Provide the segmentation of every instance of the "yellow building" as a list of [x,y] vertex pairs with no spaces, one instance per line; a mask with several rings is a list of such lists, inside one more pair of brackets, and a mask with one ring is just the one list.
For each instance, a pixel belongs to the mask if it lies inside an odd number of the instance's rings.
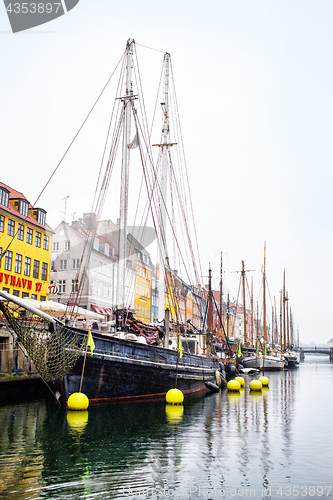
[[33,208],[23,194],[0,182],[0,285],[1,289],[19,297],[28,297],[39,300],[47,300],[51,255],[51,240],[53,231],[46,223],[46,211],[41,208]]
[[139,319],[145,322],[151,322],[151,289],[153,266],[150,257],[150,255],[144,247],[130,234],[128,234],[128,240],[131,247],[130,252],[133,257],[134,264],[136,267],[136,271],[134,289],[134,302],[135,316]]
[[151,288],[152,268],[145,263],[138,259],[137,268],[137,272],[135,282],[135,298],[134,302],[135,312],[136,317],[141,320],[147,322],[151,322]]
[[179,280],[177,276],[171,272],[167,270],[165,277],[165,304],[164,309],[169,309],[170,313],[170,320],[174,322],[179,322],[179,287],[178,289],[179,284]]

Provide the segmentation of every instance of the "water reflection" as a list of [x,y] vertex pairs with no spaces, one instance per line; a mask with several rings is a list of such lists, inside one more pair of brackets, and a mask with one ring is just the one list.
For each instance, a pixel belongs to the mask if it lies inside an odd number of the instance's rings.
[[[201,398],[186,400],[184,406],[171,406],[161,402],[139,403],[90,409],[86,412],[72,412],[42,403],[0,407],[0,497],[13,499],[146,498],[165,498],[176,493],[183,498],[225,498],[230,497],[283,498],[286,486],[304,486],[330,484],[333,467],[333,458],[326,444],[332,436],[330,419],[333,409],[333,367],[327,363],[321,367],[306,363],[297,371],[270,374],[270,386],[261,393],[250,393],[248,386],[251,379],[247,377],[243,393],[220,393]],[[315,436],[316,446],[310,450],[308,444],[310,432]],[[324,497],[333,497],[333,491],[324,490]],[[310,413],[315,406],[317,410],[315,414]],[[324,378],[325,384],[316,384]]]

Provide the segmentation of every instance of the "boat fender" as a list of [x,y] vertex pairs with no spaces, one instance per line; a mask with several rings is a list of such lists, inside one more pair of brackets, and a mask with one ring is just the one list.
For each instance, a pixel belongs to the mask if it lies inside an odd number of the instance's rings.
[[205,381],[204,383],[207,388],[208,389],[212,392],[219,392],[219,388],[218,385],[217,385],[212,382],[207,381],[207,382]]
[[236,368],[234,364],[228,364],[226,367],[226,373],[229,375],[233,376],[236,372]]

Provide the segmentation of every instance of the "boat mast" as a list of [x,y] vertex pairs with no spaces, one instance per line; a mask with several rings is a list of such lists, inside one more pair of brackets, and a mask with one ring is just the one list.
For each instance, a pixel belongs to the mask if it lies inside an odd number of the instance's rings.
[[129,156],[130,152],[128,145],[130,142],[131,118],[131,101],[136,98],[133,94],[132,72],[133,68],[133,55],[134,39],[128,39],[126,49],[126,81],[125,96],[121,98],[124,108],[124,121],[123,144],[122,160],[121,181],[120,217],[119,234],[119,258],[117,284],[117,302],[119,308],[124,308],[126,304],[125,288],[126,274],[127,244],[127,222],[128,200],[129,176]]
[[243,344],[245,347],[247,339],[246,336],[246,315],[245,296],[245,267],[243,259],[242,262],[242,269],[241,273],[242,277],[243,298],[243,313],[244,331],[244,338],[243,340],[244,344]]
[[285,306],[286,302],[285,285],[285,270],[284,268],[283,279],[283,349],[285,352],[286,348],[286,315]]
[[159,283],[158,306],[158,321],[162,322],[164,318],[165,300],[165,271],[166,249],[166,213],[167,195],[168,173],[168,148],[170,145],[168,141],[169,125],[168,121],[169,105],[169,70],[170,54],[166,53],[164,59],[164,102],[161,103],[163,112],[163,126],[162,130],[163,138],[163,142],[159,145],[162,150],[162,163],[161,186],[160,212],[159,243]]
[[283,315],[282,311],[283,297],[283,292],[284,291],[280,290],[280,352],[282,355],[283,341],[283,325],[282,327],[283,321],[282,319]]
[[266,320],[266,271],[266,241],[264,244],[264,258],[263,277],[263,326],[264,340],[264,344],[266,344],[267,339]]
[[212,273],[211,268],[209,263],[209,276],[208,293],[207,302],[208,300],[207,309],[207,320],[206,343],[206,355],[210,356],[212,353],[213,325],[213,301],[212,299],[213,297],[211,281],[212,277]]
[[[221,251],[221,256],[220,275],[220,316],[222,322],[222,319],[224,324],[223,315],[223,266],[222,253]],[[220,326],[221,338],[222,336],[222,325],[220,325]]]
[[287,332],[287,348],[290,349],[290,331],[289,314],[288,293],[287,291],[286,298],[286,303],[287,301],[286,310],[286,314]]
[[252,347],[254,346],[253,333],[254,332],[253,327],[254,327],[253,322],[254,309],[253,308],[253,275],[251,278],[251,325],[250,342]]

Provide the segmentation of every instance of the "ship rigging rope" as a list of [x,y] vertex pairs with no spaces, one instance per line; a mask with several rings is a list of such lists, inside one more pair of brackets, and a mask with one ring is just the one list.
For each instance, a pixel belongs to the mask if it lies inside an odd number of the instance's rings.
[[122,55],[118,62],[116,66],[103,88],[93,105],[74,137],[63,155],[58,164],[51,175],[40,193],[35,202],[34,205],[35,206],[45,190],[51,180],[55,174],[59,167],[65,157],[78,136],[91,114],[108,85],[116,71],[119,65],[124,58],[126,50]]
[[[180,123],[180,117],[178,104],[177,97],[175,90],[174,76],[173,72],[173,68],[171,62],[171,57],[170,62],[171,76],[173,84],[174,96],[176,110],[179,127],[180,141],[181,146],[183,154],[184,163],[187,183],[191,211],[195,238],[198,256],[199,263],[200,275],[201,277],[203,275],[202,270],[198,240],[195,222],[193,206],[190,188],[188,172],[186,159],[185,155],[185,151],[182,133]],[[198,280],[200,276],[196,276]],[[200,279],[198,282],[196,283],[200,283]]]

